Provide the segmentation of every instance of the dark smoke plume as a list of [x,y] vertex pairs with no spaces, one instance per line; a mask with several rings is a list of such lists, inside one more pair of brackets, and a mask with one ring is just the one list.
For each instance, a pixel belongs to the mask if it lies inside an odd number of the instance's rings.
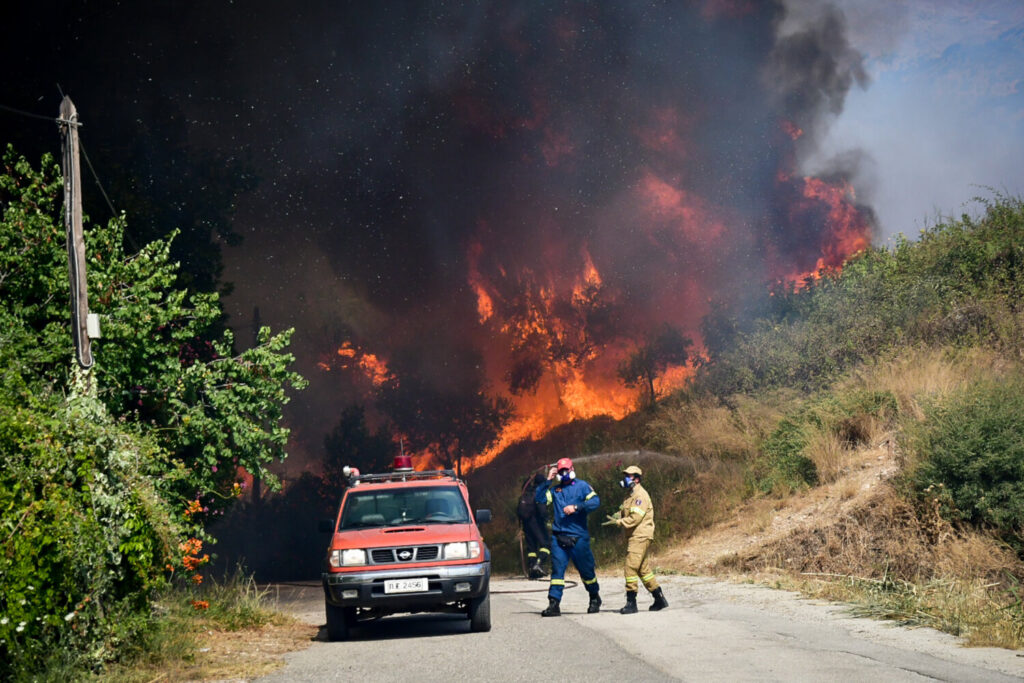
[[[206,196],[201,172],[188,159],[246,160],[259,185],[234,197],[232,227],[243,243],[223,248],[234,292],[227,302],[240,338],[247,339],[253,311],[275,329],[294,326],[298,369],[313,382],[289,407],[297,469],[316,469],[324,438],[350,403],[361,402],[378,425],[388,420],[381,383],[403,380],[371,365],[400,360],[401,373],[428,384],[432,396],[515,396],[521,415],[528,399],[556,401],[562,420],[583,414],[574,402],[583,383],[605,397],[617,384],[615,366],[638,344],[668,323],[699,343],[700,322],[710,300],[741,301],[747,288],[832,265],[870,241],[873,219],[851,194],[852,169],[843,168],[827,178],[807,179],[800,167],[853,86],[866,84],[861,58],[846,40],[842,14],[831,8],[781,34],[787,15],[784,3],[723,0],[681,3],[490,2],[422,3],[343,3],[323,1],[289,8],[269,3],[204,3],[182,10],[177,3],[146,3],[145,8],[90,8],[64,30],[80,82],[65,83],[101,149],[145,129],[151,163],[189,189],[178,201],[193,206]],[[174,150],[159,147],[160,102],[172,102],[179,117]]]
[[[779,31],[787,12],[781,3],[692,3],[683,7],[506,2],[431,10],[362,7],[352,19],[362,31],[341,30],[345,46],[327,47],[322,37],[295,57],[308,65],[316,54],[331,54],[325,87],[341,87],[339,96],[307,95],[323,105],[305,110],[307,129],[322,139],[306,150],[311,169],[295,171],[292,187],[303,196],[304,243],[285,242],[303,257],[287,257],[294,269],[314,258],[324,260],[321,285],[340,294],[339,306],[327,302],[292,317],[300,329],[304,357],[329,354],[348,338],[384,359],[402,357],[405,373],[422,374],[439,387],[476,374],[482,357],[486,373],[480,391],[524,396],[552,382],[564,401],[564,367],[596,368],[668,322],[695,337],[709,297],[740,296],[746,286],[808,271],[821,264],[837,266],[848,253],[836,242],[836,203],[809,194],[798,164],[839,110],[850,87],[867,84],[860,58],[845,39],[842,14],[832,8],[782,36]],[[320,374],[300,403],[327,428],[343,397],[365,399],[367,392],[351,374]],[[249,236],[273,258],[295,221],[266,216],[254,221],[265,234]],[[850,206],[859,237],[870,240],[871,215]],[[578,289],[589,260],[599,276],[581,296]],[[839,174],[827,179],[827,187],[843,187],[853,175]],[[481,290],[494,308],[481,322]],[[308,185],[318,166],[331,175],[314,180],[315,199]],[[241,251],[238,263],[258,263],[252,251]]]

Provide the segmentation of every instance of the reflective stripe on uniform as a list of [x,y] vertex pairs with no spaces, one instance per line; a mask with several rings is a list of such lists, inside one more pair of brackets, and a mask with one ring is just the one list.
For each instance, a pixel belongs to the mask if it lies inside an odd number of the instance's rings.
[[553,502],[553,497],[551,492],[549,488],[546,492],[546,500],[548,504],[552,504]]
[[630,512],[635,512],[641,515],[641,516],[645,515],[645,511],[642,508],[634,506],[634,507],[630,508]]
[[640,580],[638,576],[630,576],[632,577],[627,577],[626,576],[625,581],[627,584],[632,583],[636,583]]
[[642,580],[645,582],[649,581],[655,577],[655,574],[656,573],[652,572],[642,577]]
[[563,586],[566,584],[565,583],[564,579],[554,579],[554,578],[550,580],[550,585],[556,585]]
[[591,491],[585,498],[585,500],[588,500],[593,497],[597,495],[596,492],[597,491]]
[[595,575],[595,577],[589,580],[584,579],[583,582],[584,584],[589,585],[597,582],[597,578]]
[[529,552],[528,554],[527,552],[527,557],[532,558],[534,558],[538,555],[534,552]]
[[545,547],[541,547],[540,549],[539,547],[539,552],[544,553],[550,554],[550,550],[549,549]]

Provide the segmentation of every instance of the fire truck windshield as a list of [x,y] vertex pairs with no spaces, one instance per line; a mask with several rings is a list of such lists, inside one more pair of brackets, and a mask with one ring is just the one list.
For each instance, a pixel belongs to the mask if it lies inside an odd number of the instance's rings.
[[464,524],[470,522],[468,511],[458,487],[431,486],[427,487],[407,487],[376,490],[351,490],[346,498],[339,530],[413,524]]

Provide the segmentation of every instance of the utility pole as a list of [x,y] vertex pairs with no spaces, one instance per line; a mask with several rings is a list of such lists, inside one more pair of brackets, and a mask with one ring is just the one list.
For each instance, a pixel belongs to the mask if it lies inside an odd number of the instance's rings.
[[[98,319],[89,315],[85,250],[83,228],[78,129],[79,125],[77,111],[69,97],[65,96],[61,102],[58,122],[61,129],[62,145],[62,170],[64,182],[65,225],[66,229],[70,287],[71,326],[77,361],[82,370],[89,370],[94,364],[91,348],[90,336],[99,337]],[[90,323],[94,323],[95,329],[90,330]]]

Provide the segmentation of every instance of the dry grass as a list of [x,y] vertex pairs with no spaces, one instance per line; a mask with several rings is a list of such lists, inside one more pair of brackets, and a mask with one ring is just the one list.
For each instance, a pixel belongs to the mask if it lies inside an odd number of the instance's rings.
[[[814,459],[823,485],[793,496],[748,500],[723,509],[722,520],[676,546],[664,550],[658,559],[668,568],[683,572],[737,574],[800,590],[808,595],[851,603],[858,614],[929,626],[961,636],[969,645],[1024,648],[1024,606],[1017,590],[1024,566],[1013,552],[984,533],[955,528],[928,505],[917,505],[901,495],[891,483],[911,459],[898,448],[899,422],[864,414],[834,429],[812,435],[808,452]],[[1005,370],[1004,363],[985,351],[916,350],[903,357],[861,371],[845,383],[844,389],[890,391],[897,397],[903,419],[921,419],[921,406],[980,378],[996,376]],[[713,411],[705,407],[702,419],[687,422],[690,429],[716,424]],[[711,443],[723,443],[724,427],[717,426]],[[727,489],[714,487],[721,502],[727,503]],[[689,443],[702,443],[693,433],[687,432]],[[734,408],[730,429],[739,422]]]
[[916,509],[885,483],[862,498],[858,505],[834,520],[818,519],[770,542],[719,559],[719,570],[762,576],[784,574],[784,583],[810,596],[853,603],[860,614],[929,626],[964,637],[969,645],[1024,648],[1024,610],[1014,593],[1019,578],[1024,575],[1024,567],[1012,551],[983,533],[956,529],[932,511]]
[[1024,649],[1024,616],[1019,599],[1004,587],[977,579],[939,578],[918,582],[908,582],[893,580],[872,580],[861,577],[836,575],[826,577],[793,575],[776,576],[774,583],[780,587],[798,591],[809,597],[849,603],[853,613],[859,616],[894,620],[904,625],[931,627],[963,638],[966,646]]
[[277,615],[262,626],[237,630],[227,630],[201,617],[188,624],[179,624],[175,630],[162,636],[155,647],[129,664],[113,667],[104,674],[104,680],[128,683],[233,680],[249,680],[272,673],[284,665],[283,654],[307,648],[317,635],[318,628],[283,615]]
[[175,636],[179,644],[172,647],[166,642],[164,648],[139,659],[130,666],[119,667],[107,673],[103,679],[128,683],[147,682],[171,683],[189,681],[251,680],[274,672],[284,665],[283,654],[307,648],[317,635],[317,627],[302,623],[290,617],[278,615],[271,621],[257,628],[237,630],[225,630],[200,618]]
[[743,567],[752,570],[781,567],[801,572],[848,574],[877,579],[892,577],[907,581],[930,580],[939,577],[976,578],[993,581],[1021,571],[1021,565],[1012,551],[980,533],[959,530],[930,510],[918,510],[887,484],[880,484],[867,492],[859,502],[834,519],[819,519],[761,547],[743,559]]
[[834,482],[846,471],[850,457],[851,451],[846,442],[830,430],[816,430],[810,436],[805,451],[814,463],[820,482],[825,484]]
[[[317,634],[318,629],[276,612],[270,601],[268,591],[257,586],[251,577],[240,569],[220,582],[212,578],[199,587],[169,589],[156,604],[160,614],[154,629],[140,649],[121,663],[105,671],[104,680],[132,682],[171,681],[248,680],[270,673],[283,666],[282,654],[308,647]],[[206,607],[197,611],[194,600],[202,600]]]
[[1007,363],[996,352],[981,348],[958,350],[946,348],[920,348],[908,351],[891,360],[862,368],[853,374],[850,379],[841,386],[851,386],[891,392],[897,399],[901,413],[912,416],[920,421],[924,416],[920,403],[929,400],[939,400],[964,386],[981,378],[997,376]]
[[857,494],[860,488],[858,482],[851,478],[845,478],[840,484],[837,490],[841,500],[845,501],[853,499]]
[[690,401],[680,401],[663,407],[647,427],[649,438],[657,444],[664,444],[665,452],[709,459],[737,458],[742,459],[752,457],[756,452],[758,443],[782,415],[782,411],[774,405],[775,401],[756,401],[746,397],[736,396],[734,408],[730,408],[711,398],[703,398]]

